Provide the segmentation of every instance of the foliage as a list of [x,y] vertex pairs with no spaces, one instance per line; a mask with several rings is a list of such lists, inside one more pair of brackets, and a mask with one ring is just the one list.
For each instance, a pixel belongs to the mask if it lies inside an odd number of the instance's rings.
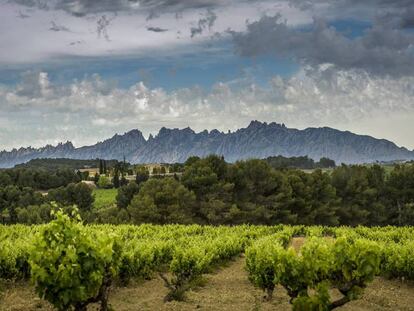
[[[286,249],[279,244],[277,239],[271,239],[259,240],[246,250],[246,262],[250,277],[254,284],[266,290],[270,298],[275,285],[280,284],[285,288],[290,296],[293,310],[331,310],[360,297],[363,290],[374,277],[380,273],[381,249],[377,243],[363,239],[349,239],[342,237],[334,241],[321,237],[313,237],[306,242],[298,252],[291,248]],[[332,302],[328,290],[332,286],[337,288],[344,297]]]
[[0,212],[2,215],[4,222],[10,223],[14,223],[18,222],[18,208],[26,208],[29,206],[42,204],[44,201],[44,199],[40,193],[35,192],[32,188],[26,187],[21,188],[13,185],[10,185],[0,189]]
[[[40,158],[38,159],[33,159],[25,163],[16,165],[15,169],[16,168],[21,168],[42,169],[50,171],[55,171],[61,169],[68,169],[72,170],[88,168],[93,168],[97,167],[100,161],[99,159],[87,160],[76,159],[60,158]],[[118,161],[116,160],[105,160],[107,167],[110,168],[114,166]]]
[[17,208],[16,213],[17,211],[17,218],[18,222],[30,225],[34,224],[38,224],[47,223],[51,221],[51,217],[52,205],[48,204],[49,203],[45,203],[40,205],[32,205],[25,207],[27,208],[21,207]]
[[138,194],[134,196],[128,210],[131,216],[131,220],[135,223],[157,223],[161,224],[172,223],[190,223],[192,218],[192,208],[195,202],[195,195],[173,178],[165,178],[163,179],[151,179],[143,184]]
[[15,168],[0,171],[0,187],[3,187],[11,185],[16,186],[20,188],[27,187],[40,190],[46,190],[63,186],[67,186],[69,183],[78,182],[81,180],[74,170],[64,168],[60,168],[52,171],[40,168]]
[[91,209],[94,201],[94,198],[92,194],[93,190],[86,184],[81,182],[76,184],[70,184],[66,187],[62,187],[49,191],[48,196],[47,195],[49,201],[53,201],[61,204],[62,205],[76,205],[82,211]]
[[[170,292],[166,299],[184,299],[186,291],[204,274],[210,272],[218,265],[229,260],[243,252],[246,254],[246,266],[251,282],[266,291],[266,298],[270,299],[275,285],[284,286],[291,297],[292,306],[296,310],[322,310],[331,309],[363,295],[363,288],[377,275],[408,279],[414,279],[413,243],[414,237],[414,227],[362,227],[288,226],[284,225],[268,226],[243,225],[237,226],[163,225],[95,225],[85,226],[59,212],[57,219],[47,225],[26,226],[22,225],[0,226],[0,279],[24,279],[30,275],[29,257],[37,266],[32,273],[48,283],[49,293],[56,293],[54,300],[64,296],[63,292],[69,292],[71,299],[89,291],[100,280],[103,262],[108,263],[109,253],[118,258],[112,257],[111,266],[121,282],[125,284],[132,278],[150,278],[160,272]],[[305,243],[298,252],[289,246],[291,239],[298,235],[305,236]],[[332,301],[326,290],[334,286],[344,294],[339,301]],[[98,259],[97,268],[90,268],[88,263]],[[98,271],[99,277],[91,277],[92,271]],[[82,290],[79,282],[87,284]],[[86,273],[78,272],[85,267]],[[168,278],[164,273],[169,269]],[[48,278],[53,273],[56,278]],[[40,293],[45,296],[45,289]],[[113,240],[114,233],[117,238]],[[111,247],[115,252],[110,252]]]
[[149,172],[146,167],[142,166],[141,166],[137,168],[135,174],[136,172],[136,184],[139,185],[144,182],[148,180],[149,178]]
[[112,184],[109,178],[105,176],[101,175],[100,174],[99,179],[97,185],[100,189],[107,189],[112,188],[113,185]]
[[284,157],[280,155],[278,156],[274,156],[266,158],[265,160],[268,164],[274,168],[281,169],[291,168],[302,169],[330,168],[334,168],[336,166],[335,161],[325,157],[321,158],[319,162],[316,162],[312,159],[306,156],[292,157]]
[[139,185],[135,182],[131,182],[123,186],[118,189],[118,193],[116,196],[116,202],[118,207],[124,209],[128,207],[132,200],[135,195],[139,193],[139,189],[140,189]]
[[109,287],[113,278],[116,274],[121,258],[121,248],[113,235],[92,235],[84,229],[80,222],[80,218],[72,219],[61,211],[57,211],[55,220],[43,228],[34,241],[33,247],[30,253],[30,262],[32,278],[35,283],[37,293],[51,303],[59,310],[86,310],[86,306],[92,302],[101,302],[101,310],[107,310],[107,304]]
[[[37,216],[38,206],[53,200],[63,205],[77,204],[82,210],[83,217],[87,222],[108,223],[124,223],[128,221],[130,212],[136,216],[131,222],[139,223],[148,222],[164,224],[176,222],[218,225],[255,224],[330,225],[328,226],[345,225],[353,226],[414,225],[414,164],[398,165],[387,173],[382,165],[342,165],[327,172],[317,169],[306,171],[295,169],[275,169],[265,160],[254,159],[227,164],[221,156],[210,155],[204,158],[190,157],[185,164],[168,166],[168,170],[175,169],[181,172],[174,176],[175,183],[170,187],[155,179],[172,179],[163,175],[151,176],[143,165],[134,166],[137,182],[126,185],[126,179],[121,177],[128,172],[128,163],[116,163],[110,174],[116,169],[120,178],[117,204],[122,211],[113,210],[109,203],[103,207],[98,204],[99,209],[93,209],[88,191],[81,190],[81,195],[74,195],[72,178],[78,180],[79,176],[72,171],[59,170],[42,172],[29,169],[0,170],[0,220],[4,223],[28,222],[33,223],[48,218]],[[33,189],[40,185],[43,187],[49,184],[62,185],[58,188],[48,190],[49,198],[43,197]],[[112,188],[111,181],[108,177],[96,175],[100,189]],[[186,198],[181,200],[172,189],[180,189],[179,194]],[[146,188],[146,194],[139,197],[140,188]],[[170,202],[166,196],[168,192],[172,192]],[[154,190],[148,190],[150,186],[155,186]],[[328,164],[327,159],[320,159]]]

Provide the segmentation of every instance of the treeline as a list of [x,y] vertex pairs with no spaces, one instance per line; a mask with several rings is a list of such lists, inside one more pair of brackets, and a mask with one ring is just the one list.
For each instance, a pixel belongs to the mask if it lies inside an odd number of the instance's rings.
[[[63,207],[68,213],[75,205],[82,211],[83,215],[91,215],[94,199],[91,188],[87,185],[83,183],[70,183],[69,185],[50,190],[47,194],[36,191],[32,188],[28,187],[19,187],[15,185],[9,185],[5,187],[0,187],[0,222],[4,224],[13,224],[17,223],[34,224],[44,223],[51,220],[51,210],[58,206]],[[91,222],[93,219],[89,219]]]
[[[205,158],[190,157],[182,167],[182,173],[167,177],[160,175],[151,177],[145,169],[138,174],[135,182],[126,182],[118,187],[117,206],[96,210],[92,208],[93,200],[92,190],[84,184],[71,183],[49,192],[47,196],[40,197],[34,190],[23,186],[2,187],[0,195],[0,212],[8,211],[7,217],[3,217],[3,221],[33,223],[43,222],[44,206],[54,201],[63,206],[78,205],[83,217],[87,222],[104,223],[152,223],[156,224],[179,223],[191,223],[221,225],[230,225],[246,223],[255,224],[267,224],[344,225],[414,225],[414,164],[396,165],[392,171],[387,173],[382,166],[341,165],[327,172],[317,169],[309,173],[295,169],[275,169],[265,160],[254,160],[240,161],[233,164],[226,163],[223,158],[216,156],[209,156]],[[18,217],[23,213],[27,220]]]
[[228,164],[221,158],[213,155],[203,159],[192,157],[186,162],[183,175],[179,178],[150,179],[142,184],[131,183],[119,189],[117,198],[119,218],[119,222],[132,222],[137,224],[147,222],[160,224],[173,223],[195,223],[219,225],[248,223],[255,224],[273,224],[282,223],[286,224],[325,225],[414,225],[414,165],[398,165],[388,176],[383,167],[378,165],[368,166],[351,166],[343,165],[334,169],[328,173],[318,170],[308,173],[293,169],[273,169],[266,161],[260,160],[239,161],[234,164]]
[[0,188],[12,185],[21,188],[29,187],[38,190],[46,190],[68,185],[70,183],[76,183],[82,180],[82,175],[71,169],[65,168],[52,171],[43,169],[33,168],[16,168],[12,169],[0,170]]
[[330,168],[334,168],[336,165],[335,161],[328,158],[323,157],[317,162],[310,158],[306,156],[292,157],[285,157],[278,155],[280,156],[274,156],[266,158],[265,160],[268,164],[274,168],[286,168],[309,169],[314,169],[321,168],[325,169]]
[[0,223],[22,223],[33,224],[46,222],[50,220],[50,212],[53,207],[50,202],[55,202],[62,206],[71,206],[76,205],[80,207],[84,210],[91,210],[93,201],[92,189],[85,184],[79,182],[87,178],[84,174],[69,168],[61,168],[54,170],[47,170],[43,168],[15,168],[0,170]]
[[[16,165],[15,168],[23,168],[27,169],[27,168],[39,170],[40,169],[51,171],[66,169],[74,170],[86,168],[90,167],[92,168],[97,167],[102,160],[98,159],[86,160],[75,159],[59,158],[42,158],[38,159],[33,159],[25,163]],[[113,168],[118,161],[116,160],[105,160],[105,164],[108,168]]]

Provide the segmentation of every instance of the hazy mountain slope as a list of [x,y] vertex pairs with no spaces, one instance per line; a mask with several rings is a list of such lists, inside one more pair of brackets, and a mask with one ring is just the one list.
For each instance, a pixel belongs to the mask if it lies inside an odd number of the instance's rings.
[[276,123],[264,123],[253,120],[248,127],[240,129],[234,132],[224,133],[217,130],[196,133],[191,128],[179,129],[168,129],[163,127],[155,137],[151,136],[147,141],[139,130],[133,130],[122,135],[116,135],[109,139],[91,146],[76,148],[69,142],[54,147],[49,145],[40,149],[30,148],[23,148],[0,152],[0,167],[9,167],[37,158],[61,158],[92,159],[101,158],[122,160],[124,156],[130,163],[173,162],[183,162],[191,155],[204,156],[211,154],[223,155],[227,161],[232,162],[242,159],[255,158],[264,158],[269,156],[280,155],[288,157],[306,155],[316,160],[322,157],[328,157],[339,163],[363,163],[379,161],[404,160],[414,159],[414,152],[397,146],[392,142],[367,136],[354,134],[347,131],[341,131],[330,128],[309,128],[302,130],[288,128]]

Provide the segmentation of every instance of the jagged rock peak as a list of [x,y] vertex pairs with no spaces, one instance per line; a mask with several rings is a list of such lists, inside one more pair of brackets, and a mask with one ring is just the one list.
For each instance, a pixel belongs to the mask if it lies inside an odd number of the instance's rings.
[[257,128],[266,126],[268,124],[265,122],[261,122],[257,120],[252,120],[248,126],[248,128]]
[[182,128],[184,129],[174,128],[170,128],[162,127],[156,136],[158,138],[177,133],[191,134],[195,134],[195,133],[190,127]]
[[142,132],[136,129],[98,143],[94,145],[76,148],[69,142],[55,146],[46,146],[42,148],[23,148],[0,152],[0,167],[10,167],[37,158],[64,157],[78,159],[94,159],[98,158],[123,160],[124,155],[130,163],[184,162],[189,156],[196,155],[201,157],[211,154],[223,155],[228,162],[252,158],[263,158],[280,155],[289,157],[294,156],[307,156],[318,161],[322,157],[328,157],[339,163],[371,163],[377,161],[408,160],[414,160],[414,152],[386,140],[325,127],[315,128],[309,128],[302,130],[286,127],[283,123],[279,124],[274,122],[267,123],[254,120],[246,127],[233,132],[225,133],[215,129],[209,131],[205,130],[196,134],[189,126],[183,129],[162,127],[156,136],[150,135],[147,141],[143,136]]

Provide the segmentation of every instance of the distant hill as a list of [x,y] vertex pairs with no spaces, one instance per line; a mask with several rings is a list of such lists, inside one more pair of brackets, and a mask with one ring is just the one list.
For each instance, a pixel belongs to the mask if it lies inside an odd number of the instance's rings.
[[190,155],[205,156],[211,154],[223,155],[228,162],[251,158],[265,158],[273,156],[295,157],[306,156],[316,161],[324,157],[334,160],[337,164],[344,163],[370,163],[378,161],[409,160],[414,160],[414,152],[399,146],[390,141],[326,127],[320,128],[309,128],[302,130],[287,127],[282,124],[252,121],[248,127],[240,129],[234,132],[224,133],[217,130],[196,132],[189,128],[179,129],[170,129],[163,127],[155,137],[151,135],[147,141],[140,131],[135,129],[122,135],[117,134],[109,139],[91,146],[75,148],[71,142],[62,143],[55,146],[46,146],[42,148],[23,148],[0,152],[0,167],[12,167],[17,164],[27,162],[32,159],[41,158],[94,159],[98,158],[123,160],[124,155],[129,163],[167,163],[184,162]]
[[[16,165],[15,168],[26,168],[43,169],[53,171],[60,169],[73,169],[71,170],[90,168],[95,168],[99,167],[99,159],[87,160],[72,159],[62,158],[41,158],[37,159],[33,159],[28,162]],[[108,168],[112,167],[116,164],[117,160],[109,160],[105,162]]]

